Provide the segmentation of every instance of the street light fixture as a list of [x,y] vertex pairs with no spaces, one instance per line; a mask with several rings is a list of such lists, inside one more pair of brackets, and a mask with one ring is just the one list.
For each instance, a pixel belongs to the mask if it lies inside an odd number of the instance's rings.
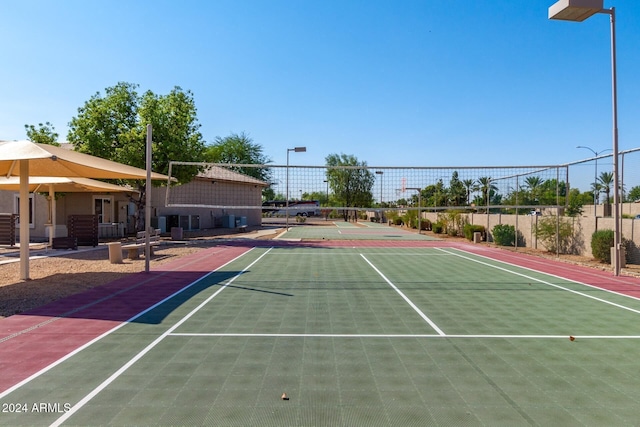
[[597,180],[598,160],[598,156],[604,152],[609,151],[612,149],[608,149],[602,150],[598,152],[589,147],[585,146],[578,146],[575,148],[582,148],[590,150],[594,155],[595,157],[595,162],[594,185],[593,191],[594,195],[594,218],[598,217],[597,216],[596,208],[597,204],[597,197],[598,193],[597,188]]
[[287,150],[287,155],[286,162],[287,160],[286,169],[286,195],[285,210],[286,224],[286,228],[288,231],[289,215],[289,152],[293,151],[294,152],[306,152],[306,147],[295,147]]
[[615,8],[603,9],[603,0],[559,0],[549,8],[549,19],[563,20],[580,22],[598,13],[608,14],[610,18],[611,46],[612,90],[612,114],[613,118],[612,129],[613,182],[614,202],[614,275],[619,277],[621,264],[620,249],[621,249],[619,192],[618,167],[618,138],[617,115],[617,83],[616,60],[615,12]]

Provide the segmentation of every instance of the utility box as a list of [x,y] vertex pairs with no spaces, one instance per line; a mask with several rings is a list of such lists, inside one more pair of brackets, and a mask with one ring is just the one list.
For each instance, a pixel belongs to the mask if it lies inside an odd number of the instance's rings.
[[235,228],[236,226],[235,219],[235,215],[226,215],[222,217],[222,227],[225,228]]

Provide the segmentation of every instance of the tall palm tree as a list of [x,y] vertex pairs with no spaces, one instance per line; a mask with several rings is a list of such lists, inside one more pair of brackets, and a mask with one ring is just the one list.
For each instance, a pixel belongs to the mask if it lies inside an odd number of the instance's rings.
[[598,178],[599,183],[600,191],[605,193],[605,203],[610,203],[610,198],[609,200],[612,185],[613,185],[613,172],[602,172]]
[[538,176],[530,176],[525,179],[525,184],[529,191],[531,198],[533,202],[539,201],[539,191],[541,187],[544,182],[545,181]]
[[472,187],[474,186],[475,180],[471,179],[466,179],[462,181],[462,183],[466,190],[466,204],[469,205],[470,203],[470,196]]
[[491,181],[491,177],[481,177],[477,179],[479,192],[481,190],[483,203],[485,205],[489,203],[490,198],[492,192],[497,191],[498,188]]

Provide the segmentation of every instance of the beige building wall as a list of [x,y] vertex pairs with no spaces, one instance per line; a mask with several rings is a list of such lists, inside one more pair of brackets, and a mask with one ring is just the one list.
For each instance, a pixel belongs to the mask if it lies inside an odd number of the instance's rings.
[[[165,206],[167,191],[166,187],[156,187],[152,189],[152,216],[189,215],[199,215],[200,229],[220,227],[224,216],[247,217],[247,225],[260,227],[262,219],[261,207],[262,203],[262,187],[257,184],[219,181],[213,181],[206,179],[195,179],[194,181],[171,188],[171,203],[194,204],[221,206],[229,206],[229,208],[189,207],[181,207]],[[230,208],[234,206],[256,207],[255,209],[247,208]]]
[[[70,215],[83,214],[94,214],[94,196],[111,198],[113,207],[112,218],[115,222],[118,222],[118,216],[117,207],[119,202],[128,203],[129,199],[127,195],[119,193],[66,193],[58,195],[55,203],[56,207],[56,229],[55,236],[59,237],[63,236],[67,236],[67,220]],[[49,237],[49,227],[45,224],[48,224],[50,219],[49,210],[49,204],[48,195],[41,193],[31,193],[34,200],[34,223],[30,230],[30,238],[34,241],[46,241]],[[17,213],[17,207],[15,202],[18,192],[0,190],[0,212],[7,213]]]

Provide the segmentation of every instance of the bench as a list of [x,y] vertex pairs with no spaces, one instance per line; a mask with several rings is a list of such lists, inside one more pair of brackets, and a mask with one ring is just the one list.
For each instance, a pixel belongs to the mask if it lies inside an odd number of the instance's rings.
[[75,237],[54,237],[52,240],[52,249],[69,249],[76,250],[78,249],[77,238]]
[[[140,255],[139,250],[145,248],[146,242],[146,231],[137,232],[135,241],[126,244],[122,246],[122,249],[128,251],[128,258],[133,260],[135,259],[139,259]],[[150,232],[150,250],[152,256],[153,254],[153,247],[160,245],[160,229],[155,229]]]
[[247,231],[247,225],[241,225],[237,227],[237,231],[243,233]]

